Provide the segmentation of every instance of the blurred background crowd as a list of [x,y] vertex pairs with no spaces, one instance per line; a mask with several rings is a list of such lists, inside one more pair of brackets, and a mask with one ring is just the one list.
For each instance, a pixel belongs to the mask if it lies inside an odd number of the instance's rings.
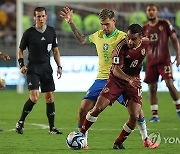
[[[72,33],[67,23],[60,18],[59,13],[65,5],[74,10],[74,20],[79,30],[86,34],[94,32],[100,28],[100,22],[99,24],[98,14],[102,8],[108,8],[114,10],[116,14],[117,22],[117,28],[121,30],[126,31],[129,24],[133,23],[137,23],[142,24],[147,21],[145,10],[146,3],[111,3],[63,3],[59,2],[58,4],[54,4],[45,6],[48,12],[48,24],[56,28],[59,43],[59,47],[61,51],[61,55],[70,56],[78,55],[87,56],[92,56],[96,55],[95,48],[89,48],[89,45],[84,46],[80,46],[74,38]],[[12,60],[4,64],[0,62],[0,66],[16,66],[16,48],[17,50],[16,41],[16,33],[17,29],[16,24],[17,19],[16,12],[16,0],[1,0],[0,3],[0,50],[10,55]],[[170,3],[157,3],[159,7],[159,17],[169,19],[176,29],[178,37],[180,38],[180,3]],[[33,10],[38,5],[33,3],[29,2],[24,4],[23,9],[22,19],[23,31],[33,25]],[[174,54],[172,51],[172,55]]]

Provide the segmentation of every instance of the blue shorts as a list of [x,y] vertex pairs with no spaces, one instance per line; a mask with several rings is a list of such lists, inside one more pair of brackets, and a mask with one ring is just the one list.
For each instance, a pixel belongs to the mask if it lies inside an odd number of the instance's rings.
[[[93,101],[97,101],[97,99],[100,93],[106,84],[107,82],[107,80],[103,79],[105,80],[99,79],[97,79],[89,89],[83,99],[88,99]],[[117,100],[120,104],[124,105],[123,96],[121,95]]]

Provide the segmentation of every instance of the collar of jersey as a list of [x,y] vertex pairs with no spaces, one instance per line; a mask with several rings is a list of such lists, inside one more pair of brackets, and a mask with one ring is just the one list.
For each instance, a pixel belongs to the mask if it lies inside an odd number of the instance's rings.
[[114,36],[116,33],[117,35],[118,30],[116,28],[112,34],[108,36],[105,34],[103,34],[103,38],[110,38]]
[[47,26],[46,24],[44,30],[40,30],[38,29],[34,26],[33,26],[38,32],[43,33],[44,33],[47,27]]

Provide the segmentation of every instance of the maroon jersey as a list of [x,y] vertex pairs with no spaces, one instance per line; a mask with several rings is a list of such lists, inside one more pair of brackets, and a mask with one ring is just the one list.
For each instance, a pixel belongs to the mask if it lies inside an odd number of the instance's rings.
[[161,19],[160,18],[157,24],[153,26],[148,23],[143,26],[143,35],[149,38],[150,42],[150,50],[148,50],[147,55],[147,67],[152,65],[168,63],[170,62],[170,56],[168,44],[170,35],[175,32],[175,30],[172,25],[171,25],[169,21]]
[[[145,39],[142,39],[142,41],[140,45],[136,48],[131,48],[133,49],[128,48],[127,44],[126,44],[125,40],[121,41],[118,45],[115,51],[116,52],[116,56],[113,57],[113,64],[118,65],[123,65],[122,70],[124,73],[130,76],[136,76],[138,77],[142,68],[142,63],[144,58],[145,58],[149,43],[149,40]],[[114,76],[111,69],[111,71],[110,76],[119,80],[121,80],[120,79]],[[123,82],[125,82],[124,80]]]
[[[133,49],[128,48],[128,47],[125,40],[123,40],[119,43],[114,52],[113,63],[113,65],[120,65],[123,72],[128,75],[131,76],[139,77],[139,76],[142,66],[143,59],[144,59],[146,55],[147,49],[149,46],[149,40],[145,39],[142,39],[142,41],[140,45],[136,48],[131,48]],[[130,100],[132,100],[137,103],[142,104],[142,94],[141,96],[142,91],[141,88],[135,88],[130,85],[127,81],[120,79],[117,77],[113,75],[113,66],[110,73],[109,79],[107,83],[101,92],[100,95],[106,98],[110,101],[110,105],[111,104],[121,95],[123,95],[123,98],[126,105],[129,105],[126,103]]]

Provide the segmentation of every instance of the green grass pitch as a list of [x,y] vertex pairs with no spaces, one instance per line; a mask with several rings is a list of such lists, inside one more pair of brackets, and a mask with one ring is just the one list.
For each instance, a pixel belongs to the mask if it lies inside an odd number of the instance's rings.
[[26,119],[24,134],[22,135],[15,133],[15,125],[20,116],[24,103],[29,97],[28,91],[22,94],[18,94],[14,91],[8,90],[0,91],[0,129],[4,130],[0,134],[0,153],[3,154],[69,154],[77,153],[108,154],[113,154],[117,153],[128,154],[132,153],[139,154],[178,154],[180,150],[180,120],[178,120],[176,112],[169,93],[158,93],[159,103],[159,113],[161,122],[157,123],[153,123],[147,122],[151,117],[150,107],[148,97],[148,93],[143,93],[143,110],[145,112],[148,130],[148,134],[160,132],[161,142],[159,149],[152,149],[144,148],[142,145],[141,137],[137,128],[127,139],[124,144],[126,150],[113,150],[112,148],[114,141],[119,134],[128,117],[126,108],[120,105],[116,102],[112,107],[108,107],[99,117],[97,122],[92,126],[89,132],[89,145],[90,149],[74,151],[68,148],[65,141],[69,132],[77,130],[77,120],[78,110],[82,97],[85,93],[55,93],[56,113],[56,118],[55,123],[57,128],[63,131],[63,135],[49,135],[48,132],[45,103],[42,93],[38,102],[34,107],[32,111]]

